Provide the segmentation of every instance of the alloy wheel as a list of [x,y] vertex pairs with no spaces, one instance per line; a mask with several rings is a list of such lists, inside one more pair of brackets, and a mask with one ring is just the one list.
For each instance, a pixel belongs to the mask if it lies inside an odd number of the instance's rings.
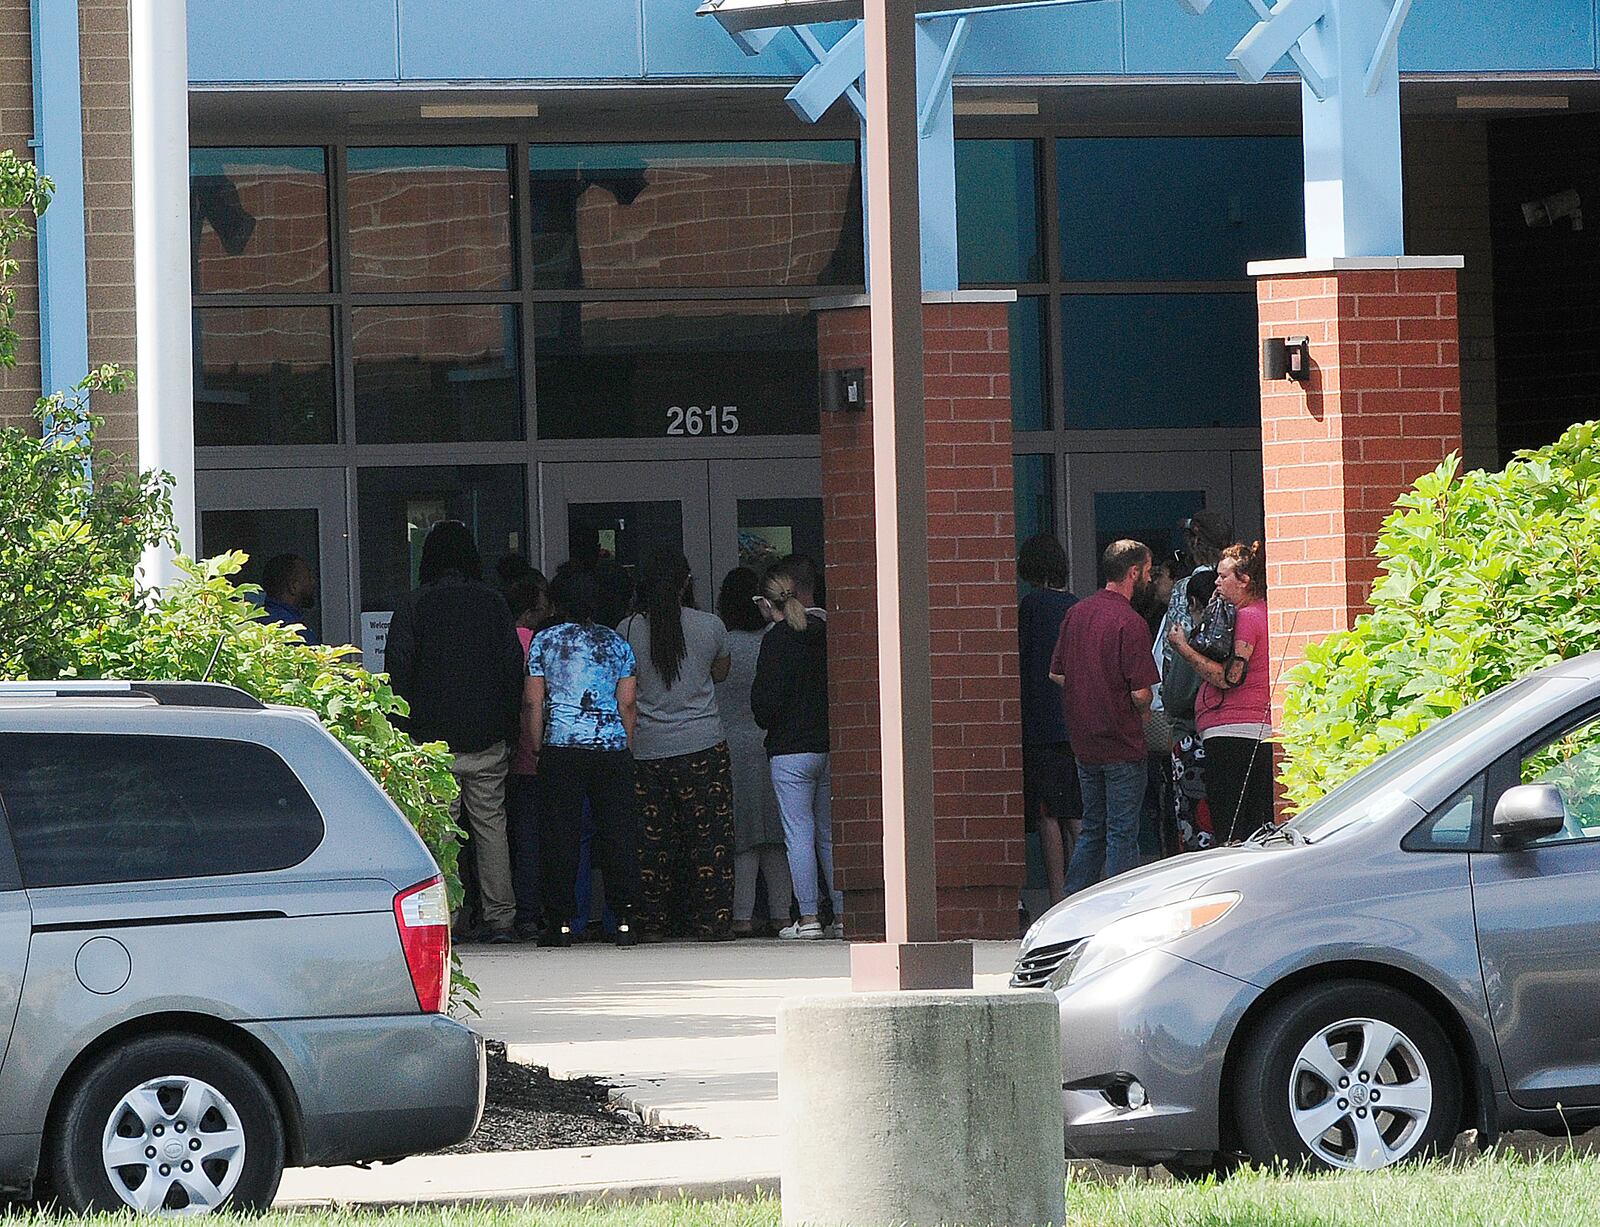
[[1400,1029],[1377,1018],[1346,1019],[1321,1029],[1303,1045],[1291,1069],[1288,1090],[1291,1120],[1303,1143],[1319,1158],[1334,1168],[1370,1170],[1388,1166],[1406,1157],[1422,1140],[1435,1104],[1435,1092],[1427,1066],[1416,1044]]
[[127,1206],[145,1213],[193,1215],[212,1212],[231,1195],[245,1166],[246,1140],[239,1114],[231,1103],[211,1085],[193,1077],[171,1076],[149,1080],[124,1096],[110,1114],[102,1137],[102,1160],[113,1189]]

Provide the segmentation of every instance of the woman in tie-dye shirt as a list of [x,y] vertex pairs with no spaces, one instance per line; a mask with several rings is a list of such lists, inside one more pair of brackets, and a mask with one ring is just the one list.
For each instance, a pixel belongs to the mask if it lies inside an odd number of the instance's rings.
[[540,851],[545,873],[545,928],[541,944],[570,945],[570,922],[577,910],[575,892],[585,799],[594,822],[597,859],[605,878],[607,901],[617,918],[617,945],[636,944],[631,915],[638,888],[638,820],[634,789],[634,762],[629,748],[636,716],[636,664],[633,649],[621,636],[594,621],[598,594],[592,574],[569,566],[558,573],[551,586],[551,598],[563,620],[535,635],[530,648],[524,706],[525,742],[536,752],[540,795]]

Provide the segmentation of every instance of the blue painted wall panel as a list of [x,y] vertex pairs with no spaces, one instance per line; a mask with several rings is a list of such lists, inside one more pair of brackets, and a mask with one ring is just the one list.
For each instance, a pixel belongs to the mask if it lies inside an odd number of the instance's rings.
[[1450,0],[1428,0],[1413,6],[1401,39],[1401,71],[1480,71],[1553,70],[1596,67],[1593,0]]
[[428,0],[400,0],[401,75],[407,79],[636,78],[642,73],[639,49],[639,0]]
[[[758,57],[746,56],[714,20],[694,16],[700,0],[642,0],[645,40],[645,73],[652,77],[704,76],[793,78],[803,74],[814,62],[792,34],[780,33]],[[814,28],[822,44],[829,47],[849,28],[849,23],[834,23]]]
[[190,81],[197,82],[308,81],[366,81],[395,79],[397,60],[396,0],[192,0],[188,1],[188,22]]
[[1003,76],[1060,73],[1083,74],[1119,73],[1122,69],[1121,5],[1114,0],[1103,0],[1061,8],[992,13],[975,18],[959,68],[959,75]]
[[1190,16],[1173,0],[1124,0],[1127,72],[1144,75],[1173,73],[1235,75],[1226,62],[1226,56],[1254,24],[1254,16],[1243,3],[1217,3],[1201,17]]

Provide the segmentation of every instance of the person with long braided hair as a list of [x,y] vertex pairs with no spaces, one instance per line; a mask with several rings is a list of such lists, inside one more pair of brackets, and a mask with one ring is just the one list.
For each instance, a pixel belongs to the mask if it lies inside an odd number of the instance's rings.
[[641,825],[640,894],[636,919],[643,941],[687,935],[704,941],[731,938],[735,847],[731,757],[717,703],[714,684],[726,678],[732,665],[727,630],[719,616],[695,608],[690,567],[680,551],[656,551],[643,560],[635,610],[616,628],[635,651],[638,675],[638,718],[633,745]]

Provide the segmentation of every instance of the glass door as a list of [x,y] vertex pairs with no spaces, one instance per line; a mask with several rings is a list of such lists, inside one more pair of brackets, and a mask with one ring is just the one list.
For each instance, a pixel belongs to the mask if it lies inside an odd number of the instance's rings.
[[710,462],[712,580],[717,586],[733,567],[744,565],[759,571],[789,553],[804,553],[823,566],[823,525],[820,460],[813,458],[745,460],[718,460]]
[[548,576],[569,559],[615,563],[632,573],[654,548],[680,549],[688,559],[702,607],[714,598],[710,541],[706,461],[685,461],[601,463],[548,463],[540,465],[542,541],[540,565]]
[[273,558],[288,553],[305,559],[318,577],[318,599],[304,611],[307,628],[321,642],[352,642],[351,585],[345,469],[322,469],[213,470],[196,473],[200,556],[212,556],[230,550],[242,550],[250,556],[237,581],[260,584],[262,568]]
[[1147,543],[1156,559],[1169,558],[1182,546],[1182,522],[1201,509],[1218,511],[1232,519],[1235,514],[1233,453],[1222,451],[1185,453],[1108,453],[1068,455],[1068,550],[1073,591],[1083,595],[1102,585],[1099,562],[1103,550],[1113,541],[1129,537]]

